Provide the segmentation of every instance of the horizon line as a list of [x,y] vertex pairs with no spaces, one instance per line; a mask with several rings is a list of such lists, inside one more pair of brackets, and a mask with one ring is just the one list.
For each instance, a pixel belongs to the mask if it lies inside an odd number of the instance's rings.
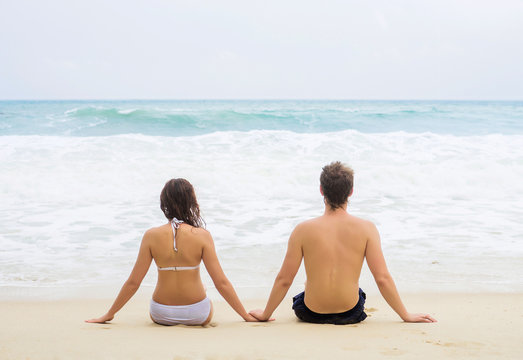
[[519,99],[494,99],[490,98],[468,99],[434,98],[358,98],[11,98],[13,99],[5,98],[0,100],[0,102],[15,101],[100,101],[446,101],[469,102],[491,101],[514,102],[523,101],[523,98]]

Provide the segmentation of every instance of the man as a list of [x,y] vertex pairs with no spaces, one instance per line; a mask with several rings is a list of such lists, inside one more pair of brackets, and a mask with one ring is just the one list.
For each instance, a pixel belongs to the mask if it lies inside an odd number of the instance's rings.
[[353,170],[339,162],[334,162],[324,167],[320,179],[320,192],[324,198],[325,210],[322,216],[303,222],[296,226],[290,237],[286,255],[280,271],[276,279],[268,301],[265,310],[254,310],[249,313],[261,321],[267,321],[285,296],[300,266],[303,258],[307,277],[305,291],[293,298],[293,308],[297,317],[304,321],[316,323],[345,324],[357,323],[364,320],[367,316],[364,311],[365,294],[358,286],[362,266],[365,258],[381,293],[393,310],[406,322],[436,322],[434,318],[427,314],[413,314],[408,312],[401,300],[393,280],[387,268],[381,247],[378,231],[373,223],[356,217],[347,212],[348,199],[353,193]]

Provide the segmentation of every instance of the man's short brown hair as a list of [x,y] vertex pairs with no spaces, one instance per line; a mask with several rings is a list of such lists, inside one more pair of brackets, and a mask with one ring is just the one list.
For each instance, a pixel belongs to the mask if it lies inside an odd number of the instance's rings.
[[352,191],[353,187],[353,179],[354,173],[352,169],[338,161],[337,161],[323,167],[320,179],[321,186],[326,202],[333,210],[342,207],[347,202],[348,198]]

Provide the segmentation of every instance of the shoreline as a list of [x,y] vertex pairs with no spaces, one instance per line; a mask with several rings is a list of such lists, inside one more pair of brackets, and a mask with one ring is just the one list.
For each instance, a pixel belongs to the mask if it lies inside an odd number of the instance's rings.
[[[523,318],[523,293],[433,293],[401,294],[409,311],[431,313],[439,323],[427,324],[404,324],[378,293],[367,296],[366,309],[369,318],[359,324],[342,326],[309,324],[298,321],[291,309],[290,292],[274,314],[276,321],[269,323],[246,323],[222,300],[213,299],[214,315],[211,325],[205,328],[181,326],[167,327],[154,324],[148,316],[149,290],[141,288],[110,324],[86,324],[83,320],[102,314],[112,303],[113,298],[91,298],[58,300],[0,301],[0,311],[3,321],[0,331],[0,359],[89,359],[94,358],[173,359],[292,359],[315,358],[344,359],[354,356],[367,359],[375,359],[391,356],[401,359],[480,358],[517,358],[523,350],[521,325]],[[265,306],[265,298],[243,300],[247,310]]]

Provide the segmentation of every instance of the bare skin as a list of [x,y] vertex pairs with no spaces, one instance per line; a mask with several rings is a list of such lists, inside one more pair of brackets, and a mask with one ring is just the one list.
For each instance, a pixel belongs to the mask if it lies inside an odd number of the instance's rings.
[[[170,223],[149,230],[144,234],[136,262],[128,279],[124,284],[113,304],[106,314],[98,318],[94,318],[85,321],[91,323],[104,323],[113,319],[115,315],[137,291],[150,266],[153,259],[158,267],[183,266],[197,266],[202,260],[218,291],[234,310],[246,321],[258,321],[254,317],[246,312],[233,287],[223,271],[217,257],[212,236],[205,229],[193,227],[187,224],[181,224],[176,233],[176,239],[178,252],[173,252],[173,233]],[[163,305],[187,305],[196,303],[206,298],[205,289],[200,277],[199,268],[194,270],[172,271],[158,271],[158,279],[153,295],[153,300]],[[213,313],[212,308],[209,317],[200,325],[205,325],[211,321]]]
[[363,263],[365,258],[382,295],[394,311],[406,322],[437,322],[430,314],[409,313],[402,302],[392,277],[389,272],[382,252],[379,234],[373,223],[350,215],[347,211],[347,202],[341,208],[333,209],[326,203],[324,215],[304,222],[296,226],[289,239],[287,251],[284,261],[275,281],[268,301],[264,310],[258,309],[249,312],[260,321],[270,320],[271,315],[284,298],[295,277],[303,258],[307,277],[305,289],[305,303],[308,308],[317,313],[340,313],[353,308],[358,302],[359,279]]

